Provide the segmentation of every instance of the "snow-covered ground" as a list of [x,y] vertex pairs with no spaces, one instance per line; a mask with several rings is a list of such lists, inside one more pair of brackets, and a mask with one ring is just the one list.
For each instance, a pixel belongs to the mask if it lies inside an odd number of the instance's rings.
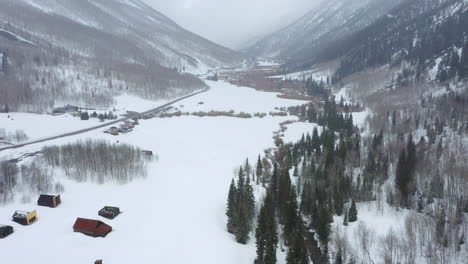
[[274,111],[276,107],[285,107],[301,105],[305,103],[305,101],[297,100],[287,100],[277,97],[278,93],[264,92],[259,92],[252,88],[239,87],[225,82],[221,82],[207,81],[207,84],[213,88],[206,93],[201,94],[178,103],[176,106],[183,112],[202,111],[209,111],[213,110],[222,111],[228,111],[233,110],[237,112],[255,113],[260,112],[267,112]]
[[[98,131],[30,146],[19,149],[0,152],[0,158],[14,157],[26,152],[38,150],[47,144],[61,144],[87,138],[104,139],[114,142],[129,143],[154,152],[159,156],[159,161],[150,164],[147,177],[122,186],[114,184],[99,185],[88,183],[79,184],[57,176],[66,188],[62,196],[63,203],[56,209],[37,207],[35,203],[36,197],[32,197],[32,203],[23,204],[18,201],[0,208],[0,224],[14,225],[15,233],[0,242],[2,263],[60,263],[76,264],[89,263],[102,258],[105,263],[121,264],[136,263],[162,263],[225,264],[252,263],[255,256],[255,244],[253,239],[247,246],[237,244],[225,230],[225,203],[233,169],[240,165],[247,156],[253,162],[264,149],[273,147],[272,133],[278,130],[280,123],[294,117],[272,117],[245,119],[226,117],[203,117],[184,116],[176,118],[142,120],[133,132],[115,137]],[[258,92],[253,89],[234,86],[221,82],[208,82],[213,88],[208,92],[180,102],[186,111],[230,110],[252,112],[270,112],[276,107],[295,105],[305,102],[282,99],[271,93]],[[72,227],[77,216],[102,220],[113,227],[114,231],[105,238],[92,238],[73,232]],[[23,210],[38,209],[39,221],[31,226],[21,226],[11,222],[11,216],[16,209]],[[98,217],[97,212],[104,205],[120,206],[123,213],[113,220],[106,220]],[[311,132],[312,125],[292,125],[288,140],[299,139],[303,132]],[[54,120],[49,125],[62,126]]]
[[23,130],[27,135],[30,140],[39,139],[82,129],[100,124],[98,119],[91,119],[87,121],[81,121],[79,117],[73,117],[72,115],[66,114],[57,116],[25,113],[0,113],[0,128],[2,128],[9,132],[13,133],[17,130]]
[[[314,128],[317,127],[317,124],[313,123],[300,122],[296,122],[287,126],[287,130],[284,132],[283,141],[286,143],[296,143],[300,138],[301,140],[302,135],[306,135],[308,132],[311,136],[312,135]],[[318,132],[321,133],[322,129],[322,127],[318,127]]]
[[[75,117],[70,114],[56,115],[25,113],[0,113],[0,129],[5,129],[6,133],[13,133],[17,130],[23,130],[30,140],[40,139],[87,128],[102,124],[97,118],[91,118],[83,122],[79,117]],[[96,110],[98,114],[111,111],[118,116],[125,114],[129,111],[143,112],[155,108],[160,105],[166,104],[168,100],[150,101],[131,95],[125,94],[115,98],[116,102],[115,106],[107,109]],[[91,110],[87,112],[90,114],[95,111]]]

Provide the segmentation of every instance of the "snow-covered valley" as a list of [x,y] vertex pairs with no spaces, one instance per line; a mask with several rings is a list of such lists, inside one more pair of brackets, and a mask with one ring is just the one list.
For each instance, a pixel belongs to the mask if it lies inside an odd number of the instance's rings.
[[[63,176],[57,176],[66,189],[62,196],[63,203],[55,209],[36,206],[36,194],[30,196],[30,202],[22,203],[19,196],[14,202],[0,208],[0,224],[14,225],[15,233],[7,238],[0,240],[3,260],[11,264],[20,258],[22,263],[33,261],[40,263],[90,263],[97,259],[103,259],[108,263],[146,263],[150,260],[156,263],[250,263],[256,257],[254,240],[245,246],[236,243],[230,234],[225,231],[225,204],[227,189],[232,178],[232,171],[247,157],[253,160],[266,149],[274,146],[272,137],[282,121],[297,119],[291,116],[243,119],[227,117],[203,117],[184,116],[175,118],[141,120],[139,125],[131,133],[115,137],[98,130],[81,135],[29,146],[19,149],[0,152],[0,158],[5,159],[40,150],[44,145],[62,144],[88,138],[108,140],[115,143],[128,143],[153,152],[160,158],[149,165],[147,177],[125,185],[111,184],[76,183]],[[221,82],[208,82],[212,89],[205,93],[178,103],[184,106],[184,111],[215,110],[230,110],[250,112],[271,112],[275,107],[294,106],[305,102],[281,99],[273,93],[258,92],[252,89],[234,86]],[[96,212],[104,205],[120,206],[123,213],[114,220],[105,220],[114,230],[105,238],[92,238],[73,232],[72,226],[77,217],[103,220]],[[38,209],[39,220],[32,226],[21,226],[11,222],[11,216],[15,210],[27,210]],[[311,126],[303,125],[301,129],[308,130]],[[293,136],[303,134],[296,131]],[[31,252],[25,256],[24,251]]]

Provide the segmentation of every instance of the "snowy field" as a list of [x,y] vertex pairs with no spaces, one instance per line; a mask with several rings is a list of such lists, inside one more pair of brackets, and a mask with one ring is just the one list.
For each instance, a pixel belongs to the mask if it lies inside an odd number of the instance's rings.
[[[79,117],[75,117],[70,114],[56,115],[25,113],[0,113],[0,129],[5,129],[6,133],[13,133],[17,130],[23,130],[29,138],[29,141],[53,136],[87,128],[102,124],[97,118],[91,118],[83,122]],[[157,107],[157,106],[165,104],[169,100],[150,101],[134,96],[126,94],[116,97],[116,106],[103,110],[95,110],[98,114],[111,111],[118,116],[125,114],[129,111],[143,112]],[[87,112],[90,114],[94,112],[94,109]]]
[[213,110],[222,111],[228,111],[233,110],[237,112],[255,113],[260,112],[267,112],[274,111],[276,107],[285,107],[301,105],[306,102],[299,100],[286,100],[278,97],[279,93],[263,92],[257,91],[251,88],[238,87],[225,82],[221,82],[207,81],[207,84],[213,88],[208,92],[195,97],[189,98],[175,105],[177,107],[183,112],[202,111],[209,111]]
[[[5,239],[0,240],[2,263],[32,263],[73,264],[92,263],[97,259],[104,259],[105,263],[119,264],[138,263],[162,263],[225,264],[252,263],[255,256],[255,244],[253,239],[248,245],[237,244],[225,230],[225,206],[228,188],[234,170],[248,157],[253,162],[264,149],[273,147],[272,133],[280,128],[278,124],[294,117],[272,117],[245,119],[225,117],[203,117],[184,116],[175,118],[143,120],[131,133],[116,137],[96,131],[72,137],[25,147],[20,149],[0,152],[0,158],[6,158],[41,149],[46,144],[61,144],[87,138],[99,139],[104,138],[112,142],[129,143],[154,152],[159,156],[159,161],[150,163],[148,177],[122,186],[114,184],[99,185],[88,183],[79,184],[58,176],[66,188],[62,196],[62,205],[55,209],[36,207],[34,196],[30,204],[23,204],[18,201],[0,208],[0,224],[14,225],[15,233]],[[212,89],[208,92],[180,102],[186,111],[230,110],[252,112],[270,112],[276,107],[296,105],[304,102],[277,98],[276,94],[259,92],[253,89],[234,86],[221,82],[210,82]],[[114,230],[105,238],[92,238],[73,232],[72,227],[77,217],[99,219],[112,226]],[[37,223],[25,227],[12,222],[11,217],[15,210],[27,210],[38,209],[39,219]],[[124,212],[113,220],[102,219],[96,212],[104,205],[118,206]],[[293,125],[287,140],[298,140],[303,133],[312,132],[312,125]]]

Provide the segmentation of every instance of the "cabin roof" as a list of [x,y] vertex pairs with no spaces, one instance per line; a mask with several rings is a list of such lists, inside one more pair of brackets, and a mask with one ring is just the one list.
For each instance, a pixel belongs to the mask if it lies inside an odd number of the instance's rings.
[[74,229],[83,230],[94,232],[105,232],[110,230],[111,228],[110,226],[102,222],[103,221],[89,219],[81,218],[77,218],[77,219],[73,227]]
[[61,195],[55,195],[45,194],[41,194],[40,197],[43,197],[52,198],[60,196]]

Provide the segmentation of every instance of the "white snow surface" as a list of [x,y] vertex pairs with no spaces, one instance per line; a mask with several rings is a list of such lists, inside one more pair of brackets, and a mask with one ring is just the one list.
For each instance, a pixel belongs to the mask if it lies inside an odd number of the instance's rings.
[[[267,112],[274,111],[276,107],[285,107],[301,105],[306,103],[305,101],[297,100],[286,100],[278,97],[279,93],[263,92],[259,92],[252,88],[239,87],[222,81],[217,82],[211,81],[206,81],[208,85],[212,87],[210,91],[188,99],[176,105],[182,112],[191,111],[209,111],[213,110],[224,111],[228,111],[233,110],[237,112],[255,113],[260,112]],[[204,104],[198,104],[202,102]]]
[[[30,263],[73,264],[92,263],[97,259],[103,259],[105,263],[119,264],[138,263],[161,263],[224,264],[253,263],[255,256],[254,238],[246,245],[237,244],[232,236],[226,232],[225,206],[228,188],[233,175],[233,169],[237,167],[248,157],[253,162],[264,149],[273,147],[272,133],[280,128],[278,124],[292,117],[272,117],[245,119],[225,117],[203,117],[184,116],[176,118],[141,120],[140,124],[130,133],[116,137],[97,131],[13,150],[0,152],[0,159],[17,156],[23,153],[38,150],[45,145],[62,144],[88,138],[108,140],[112,142],[129,143],[154,152],[159,156],[159,161],[149,164],[148,178],[138,180],[126,185],[109,184],[101,185],[86,183],[79,184],[66,179],[63,175],[56,176],[65,186],[61,205],[55,209],[35,206],[36,196],[31,196],[31,203],[22,204],[18,201],[0,208],[0,223],[14,226],[16,232],[0,242],[3,263]],[[188,109],[223,110],[232,109],[236,111],[267,112],[276,107],[296,105],[296,101],[277,98],[275,94],[258,92],[253,89],[234,86],[221,82],[208,82],[213,88],[208,92],[181,102]],[[105,238],[92,238],[73,232],[72,227],[77,217],[99,219],[113,227],[113,231]],[[38,222],[30,226],[20,226],[10,220],[15,210],[32,209],[38,208]],[[119,206],[123,213],[113,220],[103,219],[96,214],[104,205]],[[279,251],[280,264],[284,262],[284,253]],[[197,105],[202,100],[205,105]],[[303,134],[296,130],[295,135]]]
[[283,141],[286,143],[296,143],[300,138],[301,140],[302,135],[306,136],[308,132],[311,137],[316,126],[318,128],[318,132],[321,133],[323,127],[319,127],[314,123],[300,122],[296,122],[287,126],[287,130],[284,132]]
[[[13,133],[17,130],[23,130],[27,135],[30,140],[35,140],[50,137],[103,124],[96,118],[91,118],[83,122],[79,117],[75,117],[70,114],[56,115],[43,114],[25,113],[0,113],[0,129],[2,128],[9,132]],[[169,100],[150,101],[131,95],[125,94],[115,98],[116,102],[115,106],[107,109],[96,110],[98,114],[111,111],[118,116],[125,114],[129,111],[143,112],[164,104]],[[95,111],[95,110],[88,110],[89,115]]]

